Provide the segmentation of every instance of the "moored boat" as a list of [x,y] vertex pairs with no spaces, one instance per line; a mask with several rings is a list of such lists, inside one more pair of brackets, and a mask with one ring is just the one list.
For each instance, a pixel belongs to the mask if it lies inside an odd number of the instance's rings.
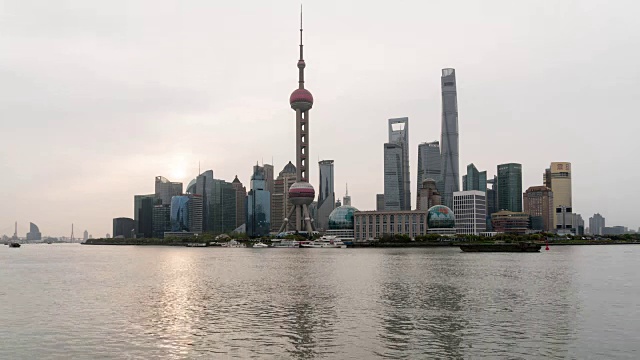
[[541,245],[532,243],[521,242],[519,243],[507,243],[485,244],[465,244],[459,245],[460,249],[464,252],[539,252],[541,248]]
[[21,247],[21,244],[20,244],[16,242],[12,242],[8,245],[13,248],[17,248]]
[[335,237],[331,236],[323,236],[322,238],[312,241],[304,241],[300,243],[300,247],[305,248],[347,248],[346,244],[339,239]]
[[268,245],[261,242],[258,242],[253,245],[253,248],[266,248],[270,247]]

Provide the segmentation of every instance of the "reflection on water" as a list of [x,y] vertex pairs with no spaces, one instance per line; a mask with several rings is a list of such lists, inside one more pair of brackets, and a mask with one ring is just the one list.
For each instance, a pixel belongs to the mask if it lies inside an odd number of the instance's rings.
[[0,281],[0,358],[221,358],[337,358],[342,359],[399,358],[587,358],[591,356],[613,359],[637,358],[636,336],[640,328],[640,313],[631,310],[640,294],[634,284],[640,283],[640,275],[633,270],[640,247],[566,247],[539,254],[466,254],[453,249],[313,249],[249,249],[79,246],[69,245],[26,245],[17,251],[0,250],[0,262],[3,266]]

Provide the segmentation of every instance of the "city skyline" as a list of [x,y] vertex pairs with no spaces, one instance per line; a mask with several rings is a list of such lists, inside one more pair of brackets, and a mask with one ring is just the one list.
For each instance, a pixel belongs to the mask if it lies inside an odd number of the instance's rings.
[[[22,42],[21,51],[7,51],[0,65],[13,71],[0,76],[0,80],[12,87],[12,96],[1,98],[0,106],[11,120],[0,125],[5,149],[0,155],[5,184],[3,197],[15,206],[0,208],[0,234],[13,234],[14,221],[18,221],[20,235],[27,232],[29,222],[37,223],[44,236],[69,236],[71,222],[97,236],[111,232],[111,219],[124,216],[133,218],[132,195],[153,193],[151,182],[156,175],[187,185],[197,174],[198,162],[229,183],[237,176],[246,185],[256,160],[268,159],[278,169],[294,159],[290,108],[281,100],[288,95],[295,75],[290,72],[297,8],[294,3],[276,4],[267,16],[248,13],[233,3],[224,12],[229,19],[216,24],[203,23],[219,9],[182,4],[183,16],[175,20],[161,1],[153,10],[131,6],[128,19],[106,4],[103,8],[114,17],[97,19],[91,11],[64,12],[50,4],[43,5],[59,16],[51,17],[14,3],[8,10],[17,19],[34,19],[53,26],[25,29],[18,20],[1,24],[3,49]],[[496,25],[477,29],[478,34],[455,30],[448,39],[429,38],[425,45],[408,40],[429,33],[446,23],[435,16],[448,6],[415,3],[391,8],[373,4],[370,11],[399,26],[387,34],[375,28],[371,14],[355,14],[351,20],[332,13],[337,3],[305,4],[308,49],[314,71],[308,74],[313,92],[322,101],[314,108],[312,165],[318,159],[335,159],[335,183],[349,183],[354,205],[361,210],[375,210],[375,195],[383,190],[381,144],[386,141],[386,119],[399,115],[411,118],[409,164],[415,169],[418,144],[439,139],[441,116],[439,77],[441,68],[456,68],[460,122],[460,167],[472,163],[492,176],[497,165],[516,161],[523,166],[522,189],[541,184],[540,175],[552,160],[573,163],[573,208],[585,217],[601,212],[609,224],[640,227],[632,208],[640,195],[624,192],[639,178],[635,169],[621,177],[627,159],[612,154],[627,154],[639,151],[626,120],[634,112],[630,102],[612,110],[606,104],[614,89],[633,99],[640,95],[635,87],[639,75],[610,72],[609,63],[631,68],[639,53],[624,44],[633,23],[614,5],[596,12],[605,19],[615,16],[619,26],[602,35],[600,27],[582,14],[595,14],[597,9],[564,4],[562,16],[539,12],[528,26],[516,23],[522,15],[513,4],[503,3],[504,10],[495,14],[497,3],[482,7],[469,3],[452,22],[467,27],[474,18]],[[614,139],[608,152],[595,152],[596,145],[585,140],[591,132]],[[222,31],[245,19],[253,21],[250,31],[234,34]],[[159,28],[159,35],[149,36],[144,27],[175,22],[181,31]],[[619,186],[611,189],[601,172],[612,169]],[[51,61],[41,65],[29,48],[45,51]],[[318,169],[310,165],[309,181],[318,190]],[[91,52],[71,51],[78,42],[94,45]],[[361,68],[347,65],[353,59],[369,59]],[[228,49],[228,58],[220,59],[213,48]],[[415,55],[404,58],[383,54],[408,51]],[[44,45],[34,33],[58,40]],[[213,35],[216,45],[208,48],[201,45]],[[376,38],[378,47],[364,47],[370,37]],[[562,24],[567,16],[573,21],[570,31]],[[43,187],[37,192],[20,191],[37,185]],[[540,9],[551,5],[537,4],[522,9]],[[78,35],[88,31],[96,36],[88,39]],[[507,44],[504,51],[486,45]],[[360,30],[351,30],[354,21],[362,25]],[[335,21],[336,27],[327,28],[326,20]],[[266,4],[256,4],[255,10],[266,9]],[[434,13],[424,18],[415,13]],[[515,16],[505,20],[505,11]],[[559,81],[564,86],[548,88]],[[358,8],[357,2],[343,6]],[[16,75],[29,80],[18,82]]]

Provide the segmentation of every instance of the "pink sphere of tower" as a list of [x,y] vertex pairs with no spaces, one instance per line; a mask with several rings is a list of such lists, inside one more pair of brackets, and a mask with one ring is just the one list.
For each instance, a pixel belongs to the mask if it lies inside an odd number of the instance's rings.
[[306,182],[295,182],[289,189],[289,199],[293,205],[310,205],[313,201],[315,197],[315,193],[314,189],[312,185]]
[[311,109],[313,102],[313,97],[311,93],[306,89],[297,89],[292,92],[290,99],[290,105],[294,110],[299,109],[305,111]]

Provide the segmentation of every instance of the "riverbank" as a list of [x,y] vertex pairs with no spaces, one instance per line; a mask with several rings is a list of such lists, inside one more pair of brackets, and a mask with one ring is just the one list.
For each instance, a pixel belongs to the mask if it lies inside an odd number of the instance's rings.
[[[111,245],[134,246],[187,246],[191,244],[204,244],[200,246],[212,246],[205,240],[197,241],[192,238],[178,239],[123,239],[89,239],[82,245]],[[347,248],[387,248],[426,247],[457,247],[463,244],[493,244],[495,241],[449,241],[427,242],[422,241],[402,242],[386,242],[374,241],[372,242],[356,243],[348,244]],[[566,240],[564,241],[550,241],[548,246],[568,246],[573,245],[577,246],[590,245],[621,245],[640,244],[640,241],[634,240],[627,241],[621,240]],[[545,245],[545,241],[534,241],[535,244]],[[271,242],[263,240],[268,246]],[[247,243],[251,242],[241,241]]]

